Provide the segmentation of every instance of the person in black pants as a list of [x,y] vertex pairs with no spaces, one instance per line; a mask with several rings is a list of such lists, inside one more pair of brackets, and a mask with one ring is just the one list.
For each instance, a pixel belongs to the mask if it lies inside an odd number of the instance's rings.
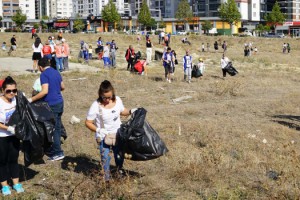
[[135,55],[134,50],[132,46],[133,45],[130,45],[126,52],[125,57],[128,63],[127,68],[128,71],[130,66],[130,70],[133,71],[134,67],[134,61]]
[[9,179],[12,179],[13,185],[13,189],[19,193],[24,192],[23,186],[19,182],[19,170],[18,161],[20,145],[20,141],[15,135],[15,128],[12,126],[8,126],[6,125],[9,121],[10,118],[14,112],[16,108],[16,99],[15,97],[17,93],[17,85],[15,81],[9,76],[7,76],[2,85],[2,90],[3,96],[0,97],[0,180],[2,188],[2,194],[5,196],[11,194],[10,187],[8,183]]

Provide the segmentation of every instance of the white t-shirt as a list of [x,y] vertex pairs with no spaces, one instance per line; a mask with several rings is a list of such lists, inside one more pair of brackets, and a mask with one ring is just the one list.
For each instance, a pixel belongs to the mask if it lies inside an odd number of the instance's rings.
[[[117,95],[116,97],[116,103],[114,107],[109,109],[108,109],[101,107],[104,126],[104,128],[110,133],[117,133],[117,131],[120,127],[121,124],[120,113],[124,111],[124,109],[125,109],[122,101]],[[89,110],[87,116],[87,120],[95,120],[95,124],[97,128],[103,128],[101,125],[99,108],[100,104],[96,101],[94,101]]]
[[187,66],[185,67],[188,68],[192,67],[192,57],[190,56],[185,55],[183,58],[183,66]]
[[205,66],[203,62],[199,62],[198,65],[198,67],[201,72],[201,74],[203,74],[205,69]]
[[106,46],[105,45],[103,53],[104,51],[103,56],[104,57],[109,57],[109,48],[110,47]]
[[33,51],[38,53],[42,52],[43,45],[40,43],[38,47],[36,48],[34,44],[32,45]]
[[161,32],[161,36],[162,38],[165,37],[165,33],[163,32]]
[[[16,100],[14,97],[11,103],[9,103],[5,102],[1,97],[0,99],[0,123],[7,124],[11,116],[14,112],[16,108]],[[3,137],[12,136],[12,134],[6,130],[2,129],[0,129],[0,137]]]
[[221,62],[221,68],[224,69],[227,65],[229,63],[229,59],[226,57],[224,57],[224,60],[222,57]]

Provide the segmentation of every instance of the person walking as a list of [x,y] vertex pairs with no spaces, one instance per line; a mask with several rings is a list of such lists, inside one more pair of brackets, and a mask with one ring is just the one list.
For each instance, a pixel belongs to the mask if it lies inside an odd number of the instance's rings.
[[61,135],[62,129],[61,131],[62,123],[61,119],[64,109],[64,102],[63,97],[61,91],[65,90],[65,86],[60,73],[56,70],[50,67],[50,61],[46,58],[42,58],[38,63],[40,71],[42,72],[40,76],[40,81],[42,86],[42,90],[36,95],[28,99],[30,103],[41,99],[46,102],[47,102],[51,109],[54,115],[55,119],[55,129],[53,135],[53,143],[50,149],[46,150],[46,154],[49,158],[49,160],[53,161],[60,160],[64,158],[64,152],[61,147]]
[[107,42],[105,48],[104,46],[103,54],[104,68],[108,67],[109,68],[111,63],[110,60],[110,47],[109,49],[110,44],[111,43]]
[[125,57],[128,64],[127,67],[127,69],[128,71],[130,66],[130,71],[133,71],[134,63],[133,64],[135,56],[134,50],[132,46],[133,45],[129,45],[129,47],[126,51]]
[[33,27],[31,30],[32,36],[32,40],[36,35],[36,29]]
[[192,56],[190,56],[190,52],[188,51],[186,51],[186,55],[183,57],[183,61],[184,77],[184,81],[188,81],[186,82],[191,83],[192,67]]
[[152,50],[153,44],[152,44],[150,39],[148,39],[146,43],[146,58],[148,65],[152,60]]
[[97,47],[98,51],[97,49],[98,53],[98,59],[101,60],[103,56],[103,44],[102,39],[100,36],[97,41]]
[[10,41],[11,43],[11,47],[8,52],[9,57],[13,51],[16,51],[17,47],[16,39],[15,35],[13,35]]
[[63,49],[62,53],[63,63],[63,67],[65,71],[68,71],[69,70],[68,59],[68,58],[70,54],[70,49],[68,44],[65,39],[66,38],[62,38],[61,40],[62,44],[62,49]]
[[105,143],[105,138],[108,135],[115,134],[119,131],[121,124],[121,116],[128,116],[133,113],[136,109],[129,110],[125,108],[122,101],[120,97],[116,96],[115,90],[111,83],[107,80],[104,80],[100,85],[98,92],[98,99],[92,103],[88,112],[85,123],[86,127],[90,130],[95,133],[95,137],[100,149],[101,161],[102,166],[104,170],[104,181],[109,182],[111,178],[110,169],[110,162],[111,158],[109,154],[111,149],[112,149],[114,156],[117,170],[120,174],[124,174],[123,164],[124,160],[123,155],[119,153],[119,144],[112,145]]
[[46,41],[45,44],[42,49],[42,53],[43,57],[45,57],[50,60],[52,59],[52,53],[51,46],[50,46],[48,41]]
[[36,72],[38,72],[38,68],[37,64],[38,60],[39,60],[43,57],[42,52],[43,46],[41,42],[41,40],[38,36],[32,46],[33,52],[32,58],[33,62],[33,68],[32,72],[38,73]]
[[12,179],[13,189],[18,193],[24,192],[23,186],[19,182],[19,167],[18,162],[20,147],[20,140],[16,138],[15,133],[15,128],[12,126],[8,126],[6,125],[9,121],[10,118],[15,111],[16,107],[16,100],[15,96],[17,95],[17,83],[9,76],[5,78],[2,84],[2,94],[0,98],[0,180],[2,188],[2,193],[4,196],[11,195],[11,192],[9,184],[11,178]]
[[202,48],[202,52],[205,52],[205,46],[203,42],[201,48]]
[[227,49],[227,45],[226,41],[223,41],[222,47],[224,51],[222,52],[225,53]]
[[55,55],[56,67],[57,71],[62,72],[64,70],[63,65],[63,47],[61,43],[62,42],[57,40],[56,42],[55,51]]
[[112,67],[116,67],[116,52],[118,48],[114,40],[112,40],[112,42],[110,44],[110,51],[111,65]]
[[289,54],[290,52],[291,48],[289,43],[287,43],[287,50]]
[[219,42],[215,41],[214,46],[215,52],[219,51],[218,50],[218,43]]
[[228,64],[230,60],[229,60],[227,56],[226,58],[224,54],[223,53],[221,60],[221,62],[220,62],[223,75],[223,78],[227,77],[226,76],[226,71],[227,73],[226,69],[225,69]]
[[171,53],[171,49],[172,48],[168,47],[166,52],[163,55],[163,63],[165,71],[165,77],[167,82],[171,83],[171,75],[173,72],[173,68],[175,59],[173,54]]

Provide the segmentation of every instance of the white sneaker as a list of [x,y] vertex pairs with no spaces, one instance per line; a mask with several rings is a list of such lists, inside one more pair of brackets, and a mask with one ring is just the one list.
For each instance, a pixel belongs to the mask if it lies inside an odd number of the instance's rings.
[[171,83],[171,80],[169,80],[169,83]]
[[188,82],[189,83],[191,83],[190,79]]
[[169,82],[169,79],[167,77],[166,81]]

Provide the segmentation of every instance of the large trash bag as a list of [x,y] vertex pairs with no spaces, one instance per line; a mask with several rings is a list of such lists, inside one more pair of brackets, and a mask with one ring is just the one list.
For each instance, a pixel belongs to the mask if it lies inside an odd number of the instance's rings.
[[28,166],[34,162],[41,160],[44,155],[44,150],[50,147],[53,142],[53,133],[55,126],[55,121],[54,116],[48,104],[45,102],[40,101],[35,103],[30,104],[26,98],[20,90],[16,98],[17,103],[16,108],[8,123],[9,126],[15,126],[15,134],[17,138],[23,141],[22,147],[24,152],[24,158],[25,166]]
[[124,124],[122,124],[118,132],[117,137],[117,141],[120,148],[120,153],[127,154],[131,155],[131,160],[138,161],[142,161],[154,159],[159,157],[165,154],[168,150],[165,144],[161,139],[158,134],[150,125],[145,119],[147,111],[143,108],[140,108],[134,112],[130,120]]
[[194,78],[198,78],[202,76],[203,76],[200,69],[195,65],[194,66],[192,70],[192,77]]
[[234,76],[239,72],[232,66],[232,62],[229,62],[225,68],[226,71],[229,75]]

